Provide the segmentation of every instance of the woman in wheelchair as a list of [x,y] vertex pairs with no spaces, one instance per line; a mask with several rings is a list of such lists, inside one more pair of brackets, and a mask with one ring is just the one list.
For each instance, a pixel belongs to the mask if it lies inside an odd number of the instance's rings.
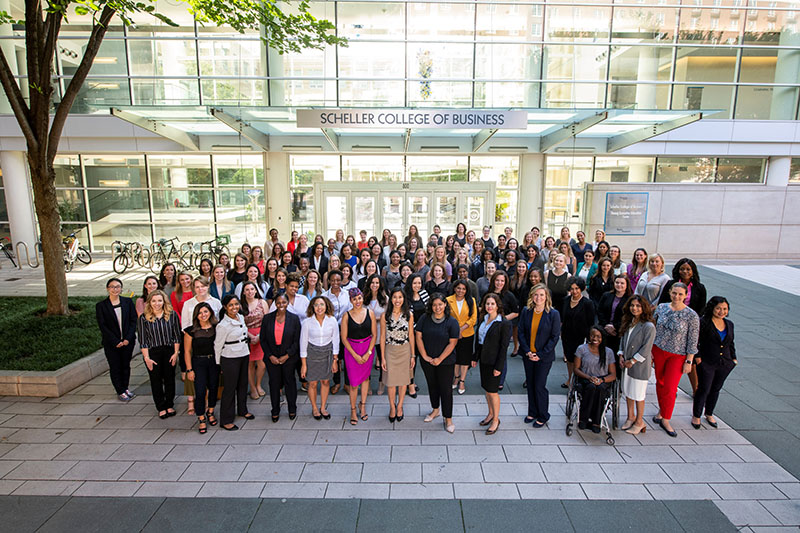
[[578,429],[586,429],[590,424],[593,433],[600,433],[601,420],[603,416],[605,403],[610,391],[610,384],[616,380],[616,366],[612,350],[605,345],[604,338],[602,331],[598,326],[593,326],[589,331],[588,342],[580,346],[576,351],[574,372],[576,377],[575,386],[576,390],[581,396]]

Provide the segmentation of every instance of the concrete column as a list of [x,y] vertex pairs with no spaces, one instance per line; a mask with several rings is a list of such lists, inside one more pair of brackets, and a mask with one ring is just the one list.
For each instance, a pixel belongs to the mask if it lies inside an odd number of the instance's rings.
[[[658,71],[658,58],[655,48],[645,47],[637,47],[639,51],[638,62],[637,80],[644,81],[653,81],[657,79]],[[657,109],[656,90],[656,85],[642,84],[636,85],[636,105],[637,109]]]
[[[170,171],[171,186],[173,189],[173,194],[182,204],[187,205],[189,202],[189,195],[187,190],[185,190],[188,186],[188,170],[184,167],[172,167]],[[185,189],[183,190],[174,190],[176,189]],[[170,206],[171,209],[174,206]]]
[[788,186],[790,175],[791,157],[778,157],[774,156],[769,158],[766,179],[766,185],[773,187],[784,187]]
[[[534,226],[542,227],[542,209],[545,163],[543,154],[525,154],[520,157],[519,187],[517,207],[517,235],[523,235]],[[495,228],[494,234],[500,233],[501,229]],[[544,228],[541,235],[545,233]]]
[[24,152],[18,151],[1,151],[0,156],[0,169],[2,167],[5,198],[9,219],[12,242],[15,244],[20,241],[24,241],[29,246],[29,250],[33,253],[33,246],[37,239],[36,223],[34,215],[33,201],[27,163]]
[[[285,88],[286,84],[285,80],[269,80],[270,106],[284,106],[286,101]],[[284,66],[285,56],[270,48],[268,49],[269,71],[268,75],[281,77],[284,76]]]
[[269,228],[274,227],[278,229],[281,239],[285,241],[291,233],[291,205],[289,155],[281,152],[271,152],[266,154],[267,167],[265,173],[266,185],[266,210],[267,224]]
[[[797,101],[797,86],[792,87],[774,87],[770,111],[770,119],[776,119],[791,120],[795,118],[795,105]],[[800,76],[800,50],[782,49],[778,51],[774,82],[781,83],[796,84]],[[795,31],[791,31],[789,27],[783,27],[779,41],[779,46],[800,46],[800,34]]]
[[[13,40],[5,39],[0,39],[0,47],[11,69],[12,73],[18,74],[18,69],[16,47]],[[11,114],[12,110],[3,90],[0,90],[0,114]],[[0,25],[0,37],[13,36],[12,26],[10,24]],[[11,13],[10,0],[0,0],[0,11],[5,11]]]

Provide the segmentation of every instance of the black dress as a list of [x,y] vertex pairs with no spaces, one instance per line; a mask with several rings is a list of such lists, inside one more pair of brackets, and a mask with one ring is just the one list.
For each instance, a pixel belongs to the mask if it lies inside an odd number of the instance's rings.
[[594,325],[595,317],[594,307],[591,301],[587,298],[582,298],[576,306],[572,308],[570,299],[566,299],[561,315],[562,316],[561,333],[562,345],[565,357],[571,364],[574,361],[576,349],[585,342],[589,332],[590,327]]
[[566,270],[563,274],[559,276],[555,275],[552,270],[547,273],[546,285],[551,294],[552,307],[559,311],[563,309],[564,302],[568,293],[568,289],[567,282],[570,276],[570,272]]

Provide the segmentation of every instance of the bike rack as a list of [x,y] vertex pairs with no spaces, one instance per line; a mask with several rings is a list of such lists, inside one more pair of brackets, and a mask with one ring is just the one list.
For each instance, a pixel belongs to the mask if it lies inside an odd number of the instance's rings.
[[22,271],[22,263],[20,251],[21,244],[24,248],[26,262],[30,268],[38,268],[40,264],[38,253],[35,249],[34,256],[36,260],[35,264],[31,263],[30,256],[28,245],[23,241],[18,241],[16,244],[15,250],[18,261],[17,269]]

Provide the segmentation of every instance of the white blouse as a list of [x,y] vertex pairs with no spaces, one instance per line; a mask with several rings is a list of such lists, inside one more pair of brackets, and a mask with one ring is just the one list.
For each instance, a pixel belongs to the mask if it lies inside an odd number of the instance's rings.
[[[297,316],[302,323],[307,318],[306,313],[309,303],[309,299],[305,296],[299,293],[294,296],[294,302],[290,302],[287,308],[287,311]],[[269,313],[277,310],[274,300],[269,309]]]
[[334,317],[326,315],[321,325],[315,316],[310,317],[302,322],[300,342],[300,358],[307,358],[308,345],[323,346],[332,343],[334,355],[338,355],[339,351],[340,336],[338,323]]
[[[195,296],[185,302],[181,314],[181,324],[183,329],[184,329],[192,325],[194,311],[199,302]],[[208,295],[207,299],[203,302],[208,304],[212,309],[214,316],[217,318],[222,307],[220,300],[212,296]]]
[[219,365],[221,357],[230,358],[237,358],[250,356],[248,331],[243,318],[241,314],[237,315],[237,321],[231,318],[226,314],[216,327],[215,348],[216,361]]

